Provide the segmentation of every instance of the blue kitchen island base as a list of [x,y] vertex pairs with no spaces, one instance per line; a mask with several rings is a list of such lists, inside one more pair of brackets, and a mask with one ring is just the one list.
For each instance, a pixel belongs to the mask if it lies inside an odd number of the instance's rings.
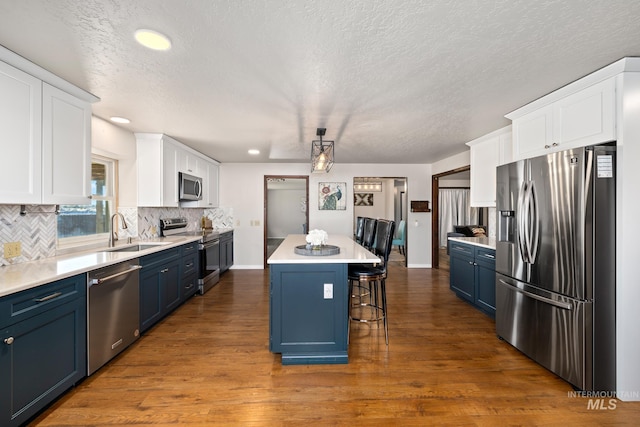
[[282,353],[282,365],[298,365],[321,364],[348,364],[348,358],[347,351],[342,352],[331,352],[331,354],[323,353]]
[[270,351],[282,354],[282,365],[311,364],[348,364],[347,348],[348,344],[348,297],[347,264],[270,264]]

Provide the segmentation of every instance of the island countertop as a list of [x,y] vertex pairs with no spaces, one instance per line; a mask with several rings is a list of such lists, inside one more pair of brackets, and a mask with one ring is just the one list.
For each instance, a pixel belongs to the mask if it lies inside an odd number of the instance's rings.
[[496,239],[493,237],[449,237],[449,240],[462,242],[465,243],[490,249],[496,249]]
[[295,247],[301,245],[306,245],[306,235],[300,234],[298,235],[288,235],[267,261],[268,264],[318,264],[361,263],[377,263],[381,261],[380,258],[371,253],[348,236],[338,235],[330,235],[327,244],[340,247],[340,253],[335,255],[323,256],[311,256],[299,255],[294,252]]

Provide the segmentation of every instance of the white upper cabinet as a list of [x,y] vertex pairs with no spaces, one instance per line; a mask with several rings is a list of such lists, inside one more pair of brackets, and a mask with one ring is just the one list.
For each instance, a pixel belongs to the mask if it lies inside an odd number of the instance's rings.
[[[163,134],[136,133],[137,144],[138,206],[151,207],[218,207],[218,163],[195,151],[181,143]],[[202,178],[203,184],[203,200],[179,202],[179,172],[182,172]]]
[[178,207],[178,179],[179,143],[166,135],[158,134],[144,134],[136,133],[137,147],[138,204],[143,207]]
[[42,204],[86,204],[90,203],[91,187],[91,108],[90,104],[43,82],[42,96],[43,100],[42,127],[43,190],[42,199]]
[[0,159],[0,204],[90,204],[91,144],[91,103],[99,99],[0,46],[0,150],[3,154]]
[[42,103],[41,89],[42,85],[40,80],[0,61],[0,148],[3,153],[0,157],[0,203],[37,204],[41,202],[42,188],[41,149]]
[[470,148],[470,157],[471,163],[470,176],[471,180],[470,187],[470,204],[474,207],[495,207],[496,203],[496,170],[497,166],[511,162],[512,130],[510,126],[503,128],[469,142],[467,144]]
[[218,207],[219,201],[218,187],[219,173],[219,165],[211,162],[207,164],[207,174],[204,180],[204,191],[202,203],[202,207],[211,208]]
[[162,176],[160,181],[162,184],[162,206],[175,207],[179,205],[179,186],[177,165],[179,150],[178,146],[170,142],[165,136],[162,146]]
[[615,126],[615,78],[612,77],[562,98],[525,114],[520,115],[517,111],[506,116],[513,119],[513,147],[515,160],[534,157],[556,151],[608,142],[616,139]]

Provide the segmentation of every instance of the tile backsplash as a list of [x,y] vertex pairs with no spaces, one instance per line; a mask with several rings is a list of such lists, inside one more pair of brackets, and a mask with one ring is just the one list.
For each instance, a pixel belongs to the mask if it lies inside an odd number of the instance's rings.
[[[57,223],[53,205],[31,206],[26,206],[28,213],[20,216],[21,205],[0,205],[0,266],[9,265],[55,256],[56,246]],[[13,258],[5,258],[4,249],[4,243],[20,242],[21,250],[21,255]]]
[[[56,256],[57,226],[57,217],[54,211],[55,205],[26,205],[27,215],[20,215],[21,205],[4,205],[0,204],[0,266],[15,264]],[[176,217],[186,217],[188,222],[188,231],[196,230],[200,225],[200,218],[205,215],[212,220],[214,228],[228,228],[233,227],[233,211],[229,208],[204,209],[192,208],[153,208],[121,207],[117,210],[124,215],[128,229],[122,229],[122,224],[118,221],[119,227],[118,234],[121,239],[129,237],[148,239],[159,234],[159,222],[161,218]],[[4,252],[4,243],[20,242],[21,250],[21,255],[13,258],[6,258]]]

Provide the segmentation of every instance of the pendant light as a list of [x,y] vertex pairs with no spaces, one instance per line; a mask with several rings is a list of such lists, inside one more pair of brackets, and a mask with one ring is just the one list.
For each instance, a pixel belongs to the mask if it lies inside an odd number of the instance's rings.
[[311,158],[311,173],[329,172],[334,163],[334,141],[323,141],[322,137],[326,134],[326,128],[317,128],[317,132],[316,135],[321,139],[312,141]]

